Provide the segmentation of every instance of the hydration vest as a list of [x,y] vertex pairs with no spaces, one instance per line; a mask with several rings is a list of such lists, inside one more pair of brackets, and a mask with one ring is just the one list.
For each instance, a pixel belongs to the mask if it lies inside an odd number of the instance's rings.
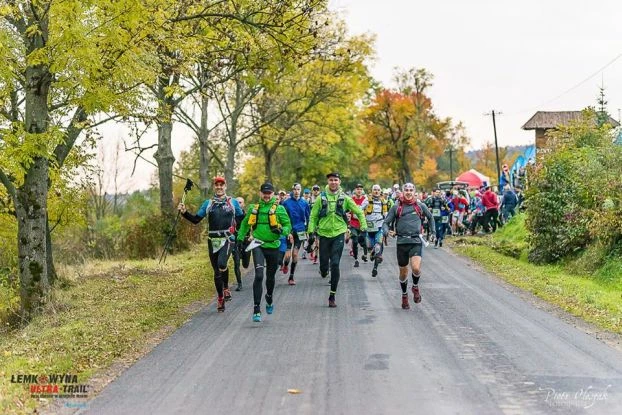
[[[337,199],[336,204],[335,210],[334,214],[342,218],[346,224],[349,222],[344,209],[345,197],[343,193],[340,193]],[[318,217],[322,218],[328,215],[328,201],[327,197],[326,192],[321,192],[320,197],[321,202],[321,206]]]
[[[272,232],[279,234],[281,233],[281,226],[278,222],[276,215],[276,211],[279,205],[278,201],[275,201],[268,211],[268,223]],[[250,216],[249,217],[248,224],[253,231],[256,228],[258,216],[259,208],[259,203],[253,205]]]
[[228,231],[232,233],[235,229],[235,209],[231,201],[231,197],[226,196],[223,200],[212,199],[207,211],[206,214],[208,221],[209,234]]
[[[365,213],[368,215],[373,213],[373,204],[378,202],[374,201],[372,196],[369,196],[368,199],[368,205],[367,205]],[[388,212],[388,202],[386,199],[382,198],[381,197],[380,201],[382,205],[382,210],[381,208],[382,215],[386,217],[386,216]]]

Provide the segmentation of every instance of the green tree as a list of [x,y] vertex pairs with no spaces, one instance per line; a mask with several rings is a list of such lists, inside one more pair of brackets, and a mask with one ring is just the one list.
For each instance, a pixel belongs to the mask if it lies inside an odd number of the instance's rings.
[[105,121],[106,117],[92,117],[101,111],[125,113],[141,100],[133,87],[139,79],[147,79],[151,74],[152,62],[142,58],[141,52],[147,35],[155,30],[152,16],[146,14],[141,4],[137,2],[104,0],[86,3],[75,0],[61,2],[43,1],[11,1],[0,7],[0,50],[4,58],[0,62],[0,178],[15,208],[20,279],[20,305],[22,322],[28,321],[48,297],[52,276],[51,245],[47,220],[48,202],[48,187],[54,170],[63,168],[70,157],[77,139],[83,131]]

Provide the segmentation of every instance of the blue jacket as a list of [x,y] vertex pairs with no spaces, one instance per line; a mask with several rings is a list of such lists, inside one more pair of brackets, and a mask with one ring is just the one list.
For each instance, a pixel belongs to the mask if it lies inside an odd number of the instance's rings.
[[291,194],[291,197],[284,201],[283,204],[290,218],[292,226],[292,232],[302,232],[306,231],[309,222],[310,212],[310,207],[308,203],[304,198],[300,197],[298,200],[294,199],[293,194]]

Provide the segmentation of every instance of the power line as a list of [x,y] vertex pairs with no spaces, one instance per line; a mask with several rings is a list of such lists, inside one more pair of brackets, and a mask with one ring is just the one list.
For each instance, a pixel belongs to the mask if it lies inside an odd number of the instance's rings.
[[513,113],[512,115],[520,114],[529,111],[540,108],[547,105],[579,87],[599,74],[603,72],[603,70],[615,63],[618,59],[622,57],[622,53],[619,54],[603,66],[583,80],[553,98],[542,103],[538,105]]

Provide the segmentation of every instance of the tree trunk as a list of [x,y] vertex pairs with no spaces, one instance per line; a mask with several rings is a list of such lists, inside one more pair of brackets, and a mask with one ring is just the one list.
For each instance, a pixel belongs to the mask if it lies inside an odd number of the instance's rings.
[[50,285],[54,285],[55,281],[57,280],[57,275],[54,264],[53,257],[52,245],[51,234],[49,223],[47,215],[46,216],[46,262],[47,266],[48,280]]
[[165,216],[172,216],[174,212],[173,199],[173,167],[175,160],[172,150],[172,119],[168,116],[158,123],[158,149],[154,156],[158,165],[158,173],[160,189],[160,203],[161,213]]
[[265,166],[264,167],[264,177],[265,181],[272,183],[272,168],[273,154],[267,146],[261,146],[263,147],[264,159]]
[[[18,256],[20,275],[20,313],[22,324],[28,322],[32,317],[46,302],[49,295],[50,285],[48,278],[47,255],[47,204],[49,169],[49,162],[47,158],[38,156],[32,160],[25,173],[23,185],[16,189],[15,207],[18,224]],[[45,151],[47,140],[49,110],[48,105],[48,96],[52,77],[47,66],[43,65],[27,66],[24,73],[25,85],[25,114],[24,125],[26,133],[25,141]],[[41,13],[45,16],[38,23],[38,33],[29,37],[27,52],[29,54],[44,47],[48,36],[48,13]]]
[[200,157],[199,172],[200,183],[199,185],[203,198],[207,198],[210,187],[209,172],[209,157],[208,142],[209,134],[207,122],[208,122],[208,97],[203,94],[201,102],[201,122],[199,134],[199,159]]
[[29,168],[22,186],[17,189],[16,196],[16,213],[18,224],[18,255],[20,275],[20,313],[22,324],[27,323],[38,310],[46,303],[50,289],[50,283],[48,278],[46,225],[48,160],[37,156]]
[[237,126],[239,114],[237,111],[234,111],[231,117],[231,123],[229,133],[229,145],[227,149],[227,160],[225,168],[225,178],[227,182],[229,192],[234,194],[236,190],[236,187],[234,183],[235,157],[237,150]]

